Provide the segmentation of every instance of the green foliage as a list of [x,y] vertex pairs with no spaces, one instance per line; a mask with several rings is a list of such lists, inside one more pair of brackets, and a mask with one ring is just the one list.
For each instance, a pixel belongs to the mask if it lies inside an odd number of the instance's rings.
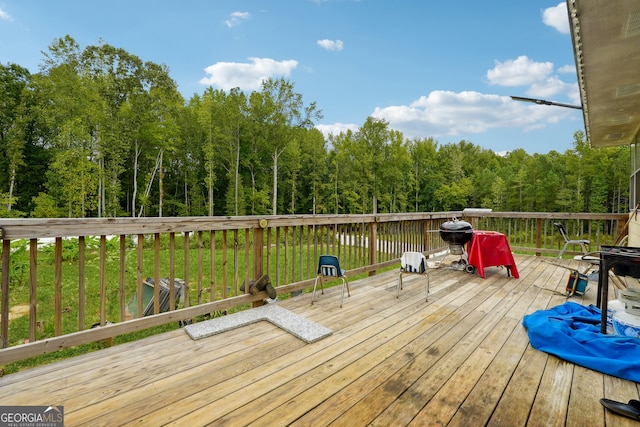
[[465,177],[441,186],[434,194],[435,197],[442,207],[442,211],[459,210],[464,209],[467,205],[467,201],[473,191],[473,187],[470,179]]
[[31,214],[32,217],[37,218],[52,218],[61,217],[60,213],[61,213],[60,209],[57,207],[55,199],[48,194],[44,193],[40,193],[38,196],[34,197],[34,203],[35,207]]
[[41,71],[34,74],[15,64],[0,65],[0,88],[4,96],[0,108],[0,217],[95,217],[120,216],[259,215],[282,213],[351,213],[431,211],[476,207],[507,211],[627,212],[629,150],[625,147],[591,149],[582,131],[569,136],[574,146],[564,153],[529,154],[521,148],[502,156],[466,141],[440,143],[432,138],[408,140],[384,120],[370,116],[356,131],[349,130],[326,138],[313,126],[323,115],[314,102],[305,103],[292,82],[282,78],[265,80],[260,90],[246,93],[237,88],[227,91],[211,88],[185,102],[165,66],[146,61],[120,48],[102,43],[82,48],[69,35],[53,41],[44,55]]
[[16,198],[9,195],[9,193],[4,193],[0,192],[0,218],[20,218],[26,216],[25,213],[14,208],[9,209],[15,204]]
[[11,248],[12,254],[11,259],[9,276],[10,280],[9,281],[10,287],[13,291],[17,288],[22,288],[26,285],[29,271],[28,252],[27,250],[29,241],[20,239],[11,242]]

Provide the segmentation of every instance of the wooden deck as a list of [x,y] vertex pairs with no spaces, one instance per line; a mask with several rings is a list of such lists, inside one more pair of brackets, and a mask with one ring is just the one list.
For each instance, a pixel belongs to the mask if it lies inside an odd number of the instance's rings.
[[[588,370],[532,349],[521,321],[526,313],[564,303],[567,298],[558,294],[566,285],[568,271],[531,256],[516,256],[520,279],[508,278],[503,268],[487,268],[487,278],[441,267],[430,271],[431,290],[428,304],[424,299],[424,284],[419,276],[405,276],[405,289],[395,298],[396,271],[351,282],[351,295],[339,309],[339,287],[326,291],[312,307],[309,293],[278,303],[283,307],[333,330],[332,335],[310,345],[267,322],[261,322],[194,342],[182,329],[0,378],[0,405],[64,405],[66,426],[163,425],[198,426],[202,425],[399,426],[407,425],[492,426],[613,426],[636,425],[633,421],[605,411],[599,402],[601,396],[621,401],[639,398],[638,384]],[[594,303],[596,285],[593,281],[584,299],[571,299],[584,304]]]

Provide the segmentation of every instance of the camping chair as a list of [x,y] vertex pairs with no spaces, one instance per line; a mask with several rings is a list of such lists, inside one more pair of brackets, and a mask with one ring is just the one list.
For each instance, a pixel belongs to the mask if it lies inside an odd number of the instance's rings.
[[423,275],[426,280],[425,290],[426,294],[426,299],[428,302],[429,280],[427,268],[426,258],[421,252],[404,252],[401,257],[401,266],[396,288],[396,298],[399,298],[399,293],[402,288],[402,280],[403,274],[416,274]]
[[570,245],[580,245],[582,250],[583,254],[587,254],[589,251],[588,246],[590,245],[590,241],[585,239],[575,240],[571,240],[568,235],[562,223],[553,223],[558,229],[565,243],[563,248],[558,255],[557,259],[561,259],[563,254],[567,250]]
[[317,274],[318,274],[315,280],[312,296],[311,304],[314,304],[316,288],[318,281],[320,281],[321,291],[322,295],[324,293],[323,286],[323,282],[325,278],[331,278],[335,279],[340,278],[342,281],[341,297],[340,308],[343,305],[344,291],[346,285],[348,296],[350,297],[349,287],[347,278],[346,271],[341,269],[338,258],[332,255],[320,255]]

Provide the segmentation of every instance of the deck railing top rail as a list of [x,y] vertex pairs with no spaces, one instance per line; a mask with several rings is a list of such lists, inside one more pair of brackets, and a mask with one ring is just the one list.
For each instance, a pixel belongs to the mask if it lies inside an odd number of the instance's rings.
[[230,230],[303,225],[353,224],[360,223],[410,221],[437,219],[443,219],[462,216],[462,211],[411,213],[401,214],[361,214],[325,215],[229,216],[225,217],[213,216],[191,217],[130,218],[126,217],[114,218],[60,218],[0,219],[1,239],[19,239],[113,235],[131,235],[176,232],[189,232],[201,230]]

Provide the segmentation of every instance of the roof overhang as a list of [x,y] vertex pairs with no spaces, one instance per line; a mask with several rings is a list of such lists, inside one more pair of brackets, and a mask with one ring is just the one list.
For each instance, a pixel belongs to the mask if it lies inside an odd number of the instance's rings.
[[640,142],[639,138],[640,126],[640,0],[566,0],[570,26],[584,121],[587,138],[592,147],[626,145]]

